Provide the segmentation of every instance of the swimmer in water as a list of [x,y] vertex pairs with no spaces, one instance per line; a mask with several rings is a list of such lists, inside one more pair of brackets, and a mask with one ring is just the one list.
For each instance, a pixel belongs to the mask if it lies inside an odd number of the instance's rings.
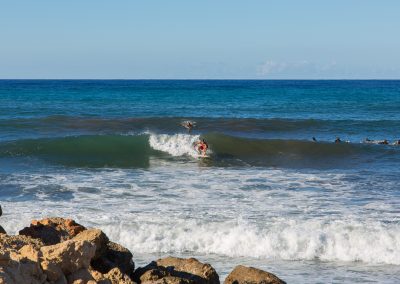
[[336,143],[341,143],[342,142],[340,138],[338,137],[336,137],[335,142]]
[[206,155],[206,153],[208,149],[208,146],[207,142],[203,139],[198,140],[200,141],[195,142],[194,146],[198,153],[202,155],[204,158]]
[[180,124],[188,130],[188,132],[192,132],[191,131],[195,125],[195,122],[189,121],[185,121]]
[[317,139],[314,137],[312,137],[313,142],[317,142]]

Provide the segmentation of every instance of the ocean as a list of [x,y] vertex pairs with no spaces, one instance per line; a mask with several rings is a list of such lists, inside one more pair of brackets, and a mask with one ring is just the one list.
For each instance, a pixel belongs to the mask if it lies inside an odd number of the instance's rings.
[[[34,219],[53,216],[69,217],[86,226],[100,228],[114,241],[122,244],[133,252],[136,267],[144,265],[155,259],[169,255],[197,258],[215,267],[222,281],[237,263],[252,266],[272,272],[289,283],[400,283],[400,146],[394,143],[400,139],[400,81],[309,81],[287,80],[282,81],[200,80],[0,80],[0,203],[4,212],[0,222],[8,233],[16,233]],[[199,139],[205,139],[209,145],[209,158],[198,158],[192,144]],[[187,120],[196,121],[196,126],[190,133],[179,124]],[[378,143],[385,139],[390,141],[386,146]],[[342,143],[333,143],[338,136]]]

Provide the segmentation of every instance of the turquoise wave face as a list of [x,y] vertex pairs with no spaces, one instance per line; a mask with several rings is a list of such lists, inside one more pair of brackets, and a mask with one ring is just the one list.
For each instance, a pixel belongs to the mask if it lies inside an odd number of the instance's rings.
[[221,167],[228,166],[269,166],[288,168],[296,167],[305,168],[343,168],[390,161],[394,163],[400,161],[400,146],[370,145],[346,143],[337,144],[333,143],[320,143],[298,140],[279,140],[242,138],[215,133],[210,133],[203,136],[184,134],[167,135],[163,134],[115,135],[76,136],[70,137],[31,139],[0,143],[0,157],[18,158],[27,157],[35,157],[51,163],[79,167],[120,167],[124,168],[135,167],[149,167],[151,159],[193,162],[198,162],[199,158],[193,143],[201,138],[206,139],[209,145],[209,158],[205,161],[205,165]]

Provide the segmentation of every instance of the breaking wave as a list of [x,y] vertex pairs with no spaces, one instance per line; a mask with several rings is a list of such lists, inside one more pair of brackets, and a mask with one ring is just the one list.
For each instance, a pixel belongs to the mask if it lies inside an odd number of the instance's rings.
[[[193,160],[197,154],[192,144],[199,139],[200,135],[180,134],[146,134],[133,135],[89,135],[52,138],[28,139],[0,143],[0,157],[36,157],[44,160],[69,166],[90,167],[148,167],[151,158],[172,158],[181,157]],[[308,167],[346,167],[368,162],[385,159],[392,159],[398,162],[400,158],[400,148],[393,146],[370,145],[347,143],[336,144],[323,142],[317,143],[302,140],[260,139],[243,138],[216,133],[210,133],[200,137],[206,139],[210,146],[211,159],[209,164],[215,166],[245,166]]]

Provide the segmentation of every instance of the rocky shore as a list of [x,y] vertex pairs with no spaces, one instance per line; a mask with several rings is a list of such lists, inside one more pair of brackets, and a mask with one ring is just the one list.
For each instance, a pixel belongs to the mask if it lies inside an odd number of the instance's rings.
[[[62,284],[66,283],[81,284],[107,283],[112,284],[149,283],[182,284],[196,283],[203,284],[220,284],[219,276],[211,264],[203,263],[194,258],[187,259],[172,257],[168,257],[156,260],[144,267],[134,268],[133,255],[129,250],[118,244],[110,241],[106,235],[99,229],[87,228],[70,219],[58,218],[48,218],[46,219],[32,221],[29,227],[23,228],[18,235],[7,235],[0,225],[0,283],[21,284],[19,283],[40,284],[47,283]],[[225,280],[224,284],[264,283],[279,284],[286,283],[274,275],[258,269],[239,265],[235,267]]]

